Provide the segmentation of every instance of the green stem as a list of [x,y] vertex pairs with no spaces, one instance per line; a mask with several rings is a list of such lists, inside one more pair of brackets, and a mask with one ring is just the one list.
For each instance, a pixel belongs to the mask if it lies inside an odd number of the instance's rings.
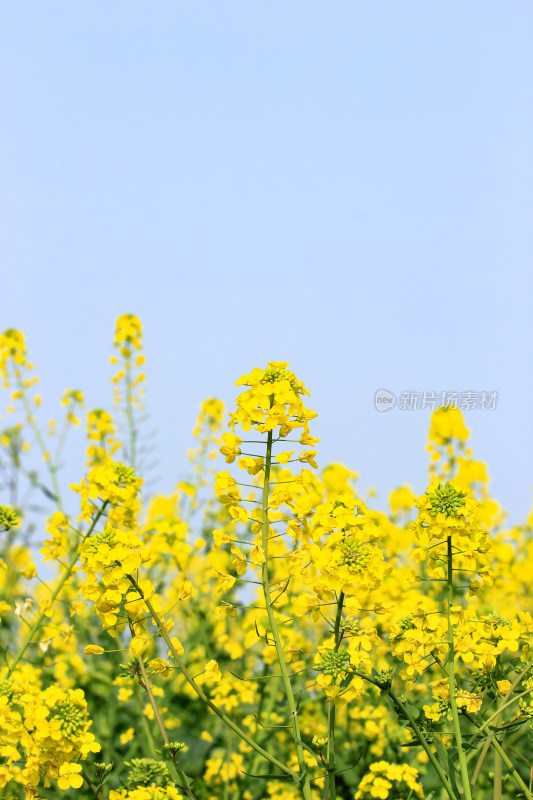
[[455,671],[455,656],[453,626],[451,619],[451,608],[453,605],[453,565],[452,536],[447,536],[447,581],[448,589],[447,608],[448,630],[448,659],[447,666],[450,700],[451,709],[461,776],[465,800],[472,800],[467,764],[463,747],[459,716],[456,700]]
[[227,743],[226,746],[226,763],[227,767],[226,772],[226,777],[224,783],[223,796],[222,800],[229,800],[229,795],[230,773],[229,766],[231,762],[231,752],[232,754],[231,741],[232,735],[230,731],[226,730]]
[[203,702],[209,708],[227,725],[254,750],[259,753],[267,760],[282,771],[291,776],[297,783],[300,779],[298,774],[271,755],[259,745],[229,717],[210,700],[191,675],[177,651],[168,634],[159,615],[148,598],[145,598],[141,588],[133,576],[129,573],[127,577],[145,603],[159,632],[186,680]]
[[17,376],[17,381],[25,412],[27,421],[31,428],[41,451],[49,472],[53,490],[58,506],[59,510],[63,511],[60,488],[57,476],[57,471],[56,466],[52,461],[50,452],[46,446],[40,430],[35,421],[34,415],[25,391],[25,388],[20,376]]
[[[137,659],[139,664],[144,684],[154,715],[159,730],[165,744],[169,745],[170,742],[149,680],[142,655],[139,655]],[[173,774],[172,777],[180,786],[191,800],[197,800],[190,786],[187,777],[175,761],[173,756],[169,754],[169,759],[168,763]]]
[[[490,738],[487,738],[483,746],[482,750],[475,768],[473,773],[471,783],[472,787],[476,785],[485,758],[490,746]],[[472,751],[472,756],[475,752],[477,751]]]
[[58,443],[54,454],[53,461],[54,468],[57,470],[59,459],[61,455],[66,439],[68,431],[69,426],[69,422],[68,417],[69,412],[67,410],[61,432],[58,439]]
[[155,744],[148,720],[143,712],[143,699],[139,683],[136,680],[134,684],[134,689],[139,708],[141,723],[147,740],[150,753],[153,758],[157,759],[158,755],[156,751]]
[[[78,546],[59,582],[51,596],[47,607],[54,603],[70,576],[75,566],[79,556],[82,545],[92,533],[95,527],[103,513],[109,501],[106,500],[96,515],[90,527]],[[46,615],[46,609],[43,609],[32,626],[22,646],[15,657],[8,670],[7,677],[11,675],[39,630]]]
[[272,454],[272,444],[273,434],[270,430],[268,434],[264,473],[262,500],[262,544],[265,560],[262,567],[262,582],[266,608],[272,636],[274,640],[279,665],[288,705],[300,772],[302,777],[302,790],[305,800],[311,800],[311,789],[302,745],[298,719],[298,713],[290,680],[277,624],[271,600],[270,580],[268,564],[269,522],[268,516],[269,488]]
[[533,796],[519,774],[511,761],[503,749],[496,737],[494,737],[491,742],[501,759],[506,765],[515,781],[524,793],[527,800],[533,800]]
[[415,735],[426,753],[446,792],[451,800],[458,800],[455,795],[444,771],[435,756],[414,719],[406,707],[395,693],[390,687],[384,690],[382,684],[367,675],[356,670],[351,674],[358,676],[379,688],[381,692],[388,695],[393,703],[402,713],[408,720]]
[[494,754],[494,781],[493,800],[502,800],[502,759],[500,754],[496,751]]
[[[277,695],[280,681],[280,677],[273,677],[270,684],[266,701],[264,705],[263,697],[257,713],[257,717],[260,722],[261,715],[267,720],[269,719],[276,704]],[[256,774],[259,768],[261,755],[257,754],[252,765],[251,773]],[[263,740],[265,731],[259,729],[256,734],[259,744]]]
[[81,774],[83,778],[91,790],[98,799],[99,800],[103,800],[103,795],[95,785],[90,779],[86,772],[82,770]]
[[520,698],[533,692],[533,687],[526,690],[510,699],[512,694],[523,678],[533,667],[533,662],[529,662],[526,666],[513,682],[513,683],[503,698],[501,704],[493,714],[479,726],[476,733],[471,737],[470,742],[473,742],[478,735],[487,727],[500,717],[502,711],[516,702]]
[[[333,700],[328,700],[328,736],[327,753],[328,775],[328,781],[325,787],[325,797],[328,800],[336,800],[335,753],[335,726],[336,708]],[[342,612],[344,600],[344,593],[341,591],[338,599],[334,630],[335,649],[338,650],[341,641],[340,630],[340,625],[342,617]]]
[[[482,725],[478,727],[477,732],[470,739],[471,744],[479,734],[487,727],[493,723],[498,725],[503,711],[523,696],[529,694],[533,689],[529,689],[514,697],[509,699],[518,685],[525,676],[532,668],[532,664],[530,662],[518,675],[503,698],[500,705],[495,713],[485,721]],[[473,774],[471,782],[472,786],[476,784],[485,758],[491,743],[491,739],[489,736],[485,741]],[[472,750],[467,756],[467,762],[474,757],[476,750]]]
[[[494,773],[493,796],[493,800],[503,800],[502,789],[502,758],[495,748],[494,757]],[[500,724],[501,718],[501,714],[495,721],[496,728]],[[485,743],[490,745],[490,739]],[[472,785],[474,785],[474,776],[472,779]],[[482,763],[481,758],[480,761]]]
[[456,800],[456,799],[450,784],[442,768],[432,752],[422,733],[416,723],[414,719],[406,707],[395,694],[391,692],[391,697],[398,707],[407,717],[413,730],[423,747],[439,777],[447,793],[452,800]]
[[130,443],[128,457],[131,467],[135,470],[136,448],[136,433],[135,424],[132,401],[132,389],[131,366],[128,358],[128,362],[126,368],[126,413],[128,422]]

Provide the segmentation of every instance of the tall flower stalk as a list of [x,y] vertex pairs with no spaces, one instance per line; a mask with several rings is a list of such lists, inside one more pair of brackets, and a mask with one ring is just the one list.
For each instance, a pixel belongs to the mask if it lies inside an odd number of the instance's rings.
[[271,632],[274,642],[289,712],[289,717],[295,742],[299,768],[302,778],[302,789],[303,797],[307,800],[311,800],[311,791],[301,739],[298,717],[298,711],[288,671],[276,618],[272,604],[269,568],[269,556],[268,551],[269,529],[268,508],[272,454],[272,446],[273,434],[270,430],[268,433],[262,496],[262,546],[265,558],[262,568],[262,582],[266,608]]
[[455,658],[454,635],[452,619],[452,608],[454,604],[453,561],[453,551],[452,536],[447,536],[447,613],[448,635],[448,654],[447,669],[450,703],[456,747],[458,754],[461,777],[465,800],[472,800],[470,781],[463,743],[460,721],[456,698]]
[[477,710],[482,702],[475,694],[459,690],[455,668],[456,654],[454,638],[454,616],[462,615],[462,607],[456,605],[454,574],[461,573],[469,576],[471,590],[476,591],[480,581],[474,577],[478,574],[482,580],[490,581],[491,577],[486,557],[488,547],[486,534],[479,525],[477,519],[477,503],[460,487],[447,480],[446,484],[433,485],[418,501],[419,515],[417,522],[419,543],[427,546],[414,551],[418,559],[427,559],[429,568],[428,573],[430,579],[446,582],[446,625],[447,653],[446,668],[447,688],[446,692],[439,683],[436,696],[449,704],[463,792],[465,800],[472,800],[471,787],[461,728],[459,710],[459,697],[463,710]]
[[[221,453],[225,456],[227,463],[232,463],[237,456],[243,455],[238,466],[253,476],[262,474],[261,495],[259,513],[253,511],[250,518],[242,503],[247,502],[241,497],[240,486],[245,485],[254,488],[254,484],[238,484],[227,472],[219,473],[215,483],[220,500],[225,504],[232,519],[237,523],[251,522],[251,531],[261,534],[260,545],[256,544],[249,556],[250,561],[261,566],[261,582],[269,628],[265,640],[272,639],[275,646],[281,681],[287,702],[288,720],[294,742],[300,775],[301,790],[305,800],[311,800],[311,787],[306,764],[298,717],[298,709],[288,669],[272,594],[272,567],[269,549],[269,541],[273,532],[269,515],[271,496],[272,477],[273,459],[279,464],[285,464],[292,460],[295,450],[273,454],[273,444],[283,441],[296,442],[304,446],[314,445],[318,440],[310,437],[308,423],[317,414],[305,407],[301,396],[310,394],[284,362],[270,362],[265,370],[257,368],[236,382],[247,387],[237,398],[235,412],[230,415],[230,425],[234,432],[222,435]],[[251,430],[266,436],[266,456],[242,453],[243,440],[234,433],[236,424],[241,425],[245,433]],[[302,450],[296,461],[316,467],[314,449]],[[234,545],[232,550],[246,571],[248,558]],[[299,439],[288,439],[289,435],[300,428],[303,429]],[[220,543],[232,541],[229,535],[223,534]],[[255,444],[265,440],[247,440],[245,444]],[[285,487],[289,495],[291,488]]]

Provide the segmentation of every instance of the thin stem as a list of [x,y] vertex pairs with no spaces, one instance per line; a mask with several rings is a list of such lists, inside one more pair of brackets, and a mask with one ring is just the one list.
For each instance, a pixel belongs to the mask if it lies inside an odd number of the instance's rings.
[[458,800],[453,791],[445,773],[436,758],[414,719],[406,707],[395,693],[390,687],[384,690],[382,684],[361,672],[354,670],[352,674],[358,676],[374,685],[390,697],[392,702],[407,718],[415,735],[426,753],[440,780],[446,792],[451,800]]
[[229,766],[231,762],[231,755],[232,751],[231,746],[231,741],[232,735],[230,731],[226,730],[227,743],[226,746],[226,763],[227,767],[226,772],[226,777],[224,783],[223,796],[222,800],[229,800],[229,795],[230,773]]
[[[531,670],[532,665],[530,662],[517,676],[509,688],[496,712],[483,723],[478,729],[476,733],[471,737],[470,742],[473,742],[485,728],[493,723],[498,725],[503,711],[521,697],[530,693],[533,689],[529,689],[523,692],[509,700],[514,691],[526,674]],[[476,784],[485,758],[491,744],[491,740],[494,736],[489,736],[485,741],[474,771],[471,783],[473,787]],[[477,751],[473,750],[467,756],[467,762],[473,757]]]
[[60,511],[63,511],[60,487],[58,482],[56,464],[52,463],[51,455],[45,443],[40,430],[35,421],[35,417],[32,410],[20,375],[17,378],[18,387],[20,392],[27,420],[36,438],[49,472],[56,501]]
[[[159,730],[165,744],[169,746],[170,742],[151,686],[146,670],[146,668],[141,654],[137,658],[141,672],[145,689],[147,693],[154,715]],[[173,755],[169,754],[171,761],[169,763],[171,768],[175,773],[174,779],[177,777],[180,786],[191,800],[197,800],[190,786],[186,776],[176,762]]]
[[391,697],[398,707],[407,717],[413,730],[423,747],[438,775],[447,793],[452,800],[456,800],[455,796],[444,772],[436,759],[414,719],[408,710],[394,693],[390,692]]
[[67,410],[61,432],[58,439],[58,443],[54,454],[53,459],[54,468],[57,469],[60,456],[62,452],[66,439],[69,427],[69,420],[68,416],[69,412]]
[[134,687],[135,694],[139,705],[141,723],[146,737],[151,755],[154,759],[157,759],[157,755],[155,747],[155,744],[150,726],[146,717],[143,712],[143,700],[140,687],[139,682],[135,680]]
[[502,800],[502,757],[495,748],[494,759],[494,779],[493,800]]
[[[329,800],[336,800],[335,755],[335,733],[336,709],[334,701],[330,699],[328,701],[328,733],[327,756],[328,782],[324,785],[327,790],[325,797]],[[340,630],[340,625],[342,617],[342,612],[344,600],[344,593],[341,591],[338,598],[337,609],[334,627],[334,631],[335,649],[338,650],[341,641]]]
[[272,636],[275,644],[277,656],[288,705],[300,772],[302,777],[302,790],[305,800],[311,800],[312,796],[299,727],[298,712],[288,672],[283,649],[272,604],[268,561],[269,527],[268,513],[269,495],[269,485],[272,456],[272,430],[268,434],[265,462],[262,501],[262,546],[265,556],[265,560],[262,566],[262,582],[266,608]]
[[[487,738],[484,743],[482,750],[475,768],[474,772],[472,776],[471,785],[474,786],[477,782],[483,763],[490,746],[490,738]],[[476,753],[472,750],[472,754]]]
[[[264,695],[263,696],[257,714],[257,719],[260,726],[261,724],[260,719],[262,715],[265,719],[269,719],[271,715],[275,705],[281,676],[275,676],[269,676],[269,678],[273,680],[269,687],[267,699],[265,704]],[[259,761],[260,757],[257,753],[252,766],[251,774],[255,774],[259,768]],[[258,736],[260,742],[265,736]],[[258,730],[256,735],[257,735],[263,732],[262,730]]]
[[511,761],[503,749],[496,737],[492,738],[492,744],[502,760],[506,765],[515,781],[524,793],[527,800],[533,800],[533,797],[530,791],[522,779]]
[[90,779],[86,772],[82,770],[81,774],[83,778],[91,790],[99,800],[103,800],[103,796],[99,789],[95,785]]
[[532,692],[533,688],[530,688],[510,699],[509,699],[516,688],[527,673],[533,666],[533,662],[529,662],[526,666],[516,678],[502,700],[502,704],[498,708],[488,719],[483,722],[471,739],[471,742],[488,726],[498,719],[502,711],[504,710],[522,697]]
[[129,356],[126,365],[126,399],[126,413],[129,430],[129,449],[128,458],[131,466],[135,471],[136,449],[136,432],[132,398],[132,381],[130,357]]
[[259,745],[229,717],[210,700],[191,675],[182,659],[178,653],[167,632],[159,615],[149,599],[145,598],[141,588],[133,576],[129,573],[127,577],[145,603],[160,634],[164,640],[182,673],[189,684],[204,703],[227,725],[233,730],[257,752],[261,754],[264,758],[297,781],[299,781],[299,776],[291,769],[271,755]]
[[160,714],[146,670],[146,668],[141,654],[137,658],[141,672],[145,689],[147,693],[154,715],[158,728],[165,744],[169,744],[169,739]]
[[448,630],[448,658],[447,667],[451,710],[457,750],[465,800],[472,800],[467,764],[463,747],[459,716],[456,700],[455,673],[455,656],[453,626],[451,618],[451,608],[453,604],[453,561],[452,540],[451,536],[447,536],[447,579],[448,589],[447,608]]
[[70,576],[76,564],[82,545],[92,533],[95,527],[109,502],[107,499],[97,513],[89,529],[85,535],[81,540],[62,577],[51,596],[46,607],[40,613],[31,628],[25,641],[12,662],[8,670],[7,677],[11,675],[39,630],[46,615],[46,609],[54,603]]

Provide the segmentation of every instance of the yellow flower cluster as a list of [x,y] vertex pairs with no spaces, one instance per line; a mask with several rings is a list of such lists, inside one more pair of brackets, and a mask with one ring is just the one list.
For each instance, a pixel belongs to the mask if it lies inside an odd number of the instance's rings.
[[325,692],[330,699],[336,699],[338,704],[342,704],[352,700],[362,694],[365,688],[362,678],[352,676],[354,667],[359,667],[368,660],[361,657],[361,652],[357,647],[352,649],[343,645],[336,645],[335,637],[332,637],[318,647],[314,662],[314,668],[320,672],[317,679],[317,683]]
[[78,485],[72,484],[70,488],[79,494],[81,499],[81,513],[78,518],[89,522],[99,509],[97,501],[106,506],[106,514],[112,527],[131,529],[135,526],[137,513],[140,507],[138,496],[143,479],[136,476],[133,469],[122,464],[117,464],[109,457],[104,463],[94,466],[85,478]]
[[131,358],[133,351],[142,349],[142,325],[138,317],[132,314],[124,314],[117,319],[116,324],[114,342],[114,346],[120,349],[122,355],[126,358]]
[[417,520],[413,525],[419,544],[411,554],[416,562],[427,560],[430,578],[445,579],[446,543],[451,538],[453,548],[455,567],[468,573],[471,593],[478,591],[483,584],[490,585],[494,577],[489,562],[490,545],[488,533],[480,524],[478,518],[479,503],[465,490],[448,480],[445,484],[434,484],[418,500],[417,507],[419,512]]
[[423,788],[418,779],[420,774],[417,769],[404,764],[392,764],[385,761],[380,761],[370,764],[369,771],[362,779],[355,795],[355,800],[366,800],[370,798],[377,798],[381,800],[386,800],[390,797],[398,797],[397,792],[405,788],[412,793],[408,796],[423,797]]
[[[295,450],[276,453],[269,457],[275,469],[292,461],[317,468],[315,458],[317,451],[313,447],[319,440],[309,435],[309,421],[317,416],[315,412],[306,408],[302,399],[302,395],[309,395],[308,391],[289,369],[287,362],[269,362],[266,369],[255,368],[250,374],[243,376],[236,382],[236,386],[245,385],[250,387],[236,398],[236,411],[230,414],[230,425],[234,432],[223,433],[220,451],[227,463],[231,464],[240,456],[238,463],[239,468],[254,477],[265,470],[265,456],[242,453],[243,440],[234,433],[236,424],[240,424],[245,432],[253,429],[259,433],[268,433],[270,446],[284,440],[293,430],[303,429],[297,442],[312,448],[302,450],[298,455]],[[227,471],[222,471],[215,476],[215,490],[219,501],[225,505],[232,519],[236,522],[246,523],[250,517],[240,503],[254,499],[250,496],[243,499],[236,481]],[[281,473],[277,475],[279,483],[294,484],[274,487],[270,498],[270,508],[275,509],[283,505],[295,506],[295,497],[298,493],[298,483],[306,492],[311,473],[303,468],[299,479],[295,479],[292,472],[288,472],[288,481],[284,481]],[[261,527],[261,512],[257,509],[249,515],[254,522],[251,532],[258,533]],[[270,515],[275,519],[275,511]],[[297,521],[292,526],[299,527]]]
[[470,432],[466,428],[461,411],[453,406],[443,406],[434,411],[431,418],[427,449],[430,454],[430,478],[432,482],[437,483],[444,481],[454,473],[459,460],[468,460],[472,452],[465,447]]
[[[204,780],[208,786],[218,785],[227,786],[229,792],[236,793],[238,790],[238,779],[241,774],[245,764],[243,754],[234,752],[229,754],[229,759],[225,752],[218,752],[209,758],[206,764],[206,769],[204,775]],[[213,796],[218,798],[218,795]]]
[[219,432],[223,425],[224,415],[224,405],[222,401],[209,396],[202,404],[192,433],[197,442],[197,446],[188,450],[187,454],[194,469],[192,480],[180,483],[178,487],[188,499],[188,506],[187,515],[190,516],[197,507],[200,501],[200,490],[211,483],[211,478],[215,471],[214,467],[209,467],[208,464],[217,458],[220,444]]
[[45,540],[40,552],[43,557],[43,561],[56,560],[66,557],[69,551],[69,533],[72,531],[69,519],[63,512],[57,511],[46,521],[46,532],[51,538]]
[[435,612],[429,614],[420,609],[420,612],[411,614],[399,622],[392,625],[390,632],[391,654],[406,665],[401,676],[408,680],[417,675],[421,675],[426,670],[431,659],[444,658],[447,652],[448,645],[446,639],[447,621],[444,616]]
[[[511,621],[495,615],[477,615],[473,608],[467,613],[459,606],[451,606],[451,617],[454,633],[454,649],[459,662],[483,673],[487,674],[496,667],[499,658],[503,653],[515,655],[522,646],[527,653],[530,646],[530,626],[515,619]],[[391,626],[390,637],[392,654],[406,665],[401,674],[408,681],[416,675],[422,675],[434,659],[442,661],[446,658],[448,646],[446,639],[448,625],[446,616],[438,611],[434,605],[426,609],[421,607],[400,622]]]
[[[145,548],[139,535],[133,531],[121,531],[108,524],[102,533],[94,533],[83,543],[80,560],[86,579],[83,589],[83,596],[95,603],[95,608],[104,628],[110,632],[124,629],[128,617],[134,619],[142,615],[145,603],[126,576],[135,574],[142,564],[147,564],[150,560],[149,550]],[[154,592],[151,581],[142,580],[143,597],[150,599]],[[123,607],[126,613],[121,613]]]
[[125,789],[117,791],[115,790],[110,790],[109,795],[109,800],[184,800],[183,796],[176,787],[170,786],[163,788],[158,787],[154,784],[147,786],[141,786],[129,790]]
[[464,419],[459,409],[453,406],[443,406],[436,409],[432,415],[430,428],[428,436],[430,442],[438,446],[447,445],[454,439],[464,442],[468,439],[469,433],[464,423]]
[[[122,390],[120,384],[125,380],[125,397],[126,405],[132,405],[141,408],[144,394],[143,386],[145,379],[144,373],[139,371],[135,375],[133,371],[141,367],[145,362],[145,357],[142,353],[142,325],[138,317],[132,314],[125,314],[117,319],[113,345],[119,352],[122,358],[122,362],[112,380],[114,387],[114,402],[119,404],[122,400]],[[110,359],[112,364],[118,364],[119,360],[115,355]]]
[[416,505],[416,497],[415,495],[409,486],[402,486],[392,491],[389,496],[389,503],[392,514],[396,515],[400,513],[407,513]]
[[193,437],[199,438],[205,426],[212,431],[220,430],[223,424],[224,410],[224,404],[221,400],[212,397],[208,397],[201,403],[200,411],[193,430]]
[[[18,401],[24,409],[27,422],[34,426],[35,422],[32,406],[39,407],[42,401],[41,395],[36,394],[31,400],[26,393],[29,389],[39,382],[38,376],[30,374],[34,365],[27,360],[27,352],[24,333],[13,329],[7,329],[0,337],[0,374],[2,378],[2,387],[10,392],[10,401],[6,408],[7,413],[14,413]],[[15,436],[23,426],[19,421],[10,431],[4,431],[2,438],[2,444],[7,447],[8,443],[3,438],[7,435],[15,444]],[[25,442],[21,444],[23,450],[29,449],[29,443]]]
[[230,414],[230,423],[234,431],[236,424],[240,424],[246,433],[252,428],[260,433],[266,433],[279,427],[279,436],[283,438],[293,431],[299,428],[303,429],[300,439],[300,444],[312,444],[318,440],[309,438],[308,421],[317,416],[314,411],[306,409],[301,397],[310,393],[288,368],[288,362],[269,362],[266,369],[254,368],[250,374],[244,375],[236,382],[237,386],[245,385],[249,387],[236,398],[236,411]]
[[[450,704],[450,697],[449,684],[447,679],[439,679],[431,683],[434,698],[436,698],[436,702],[431,705],[424,705],[423,709],[426,719],[432,720],[438,722],[443,718],[452,722],[452,716]],[[455,699],[458,708],[463,709],[469,713],[474,713],[479,711],[482,705],[483,698],[481,694],[474,693],[464,690],[456,690]]]
[[84,401],[84,396],[82,392],[78,390],[66,390],[61,400],[61,405],[65,408],[66,418],[67,422],[75,426],[79,425],[80,421],[75,412],[79,408],[83,407]]
[[102,463],[108,456],[112,456],[120,448],[120,443],[117,439],[117,431],[115,422],[111,414],[103,409],[95,409],[87,413],[86,432],[86,436],[88,441],[87,454],[86,453],[88,466],[94,466]]
[[24,334],[20,331],[12,329],[7,329],[0,336],[0,371],[3,381],[3,388],[9,388],[10,382],[9,366],[11,362],[16,369],[24,366],[31,369],[31,367],[26,360],[27,352]]
[[341,496],[336,500],[318,505],[310,521],[311,535],[314,543],[309,546],[309,555],[318,573],[318,584],[323,592],[327,590],[344,593],[348,598],[353,596],[362,597],[378,587],[392,568],[385,562],[382,549],[378,543],[381,531],[364,513],[360,514],[360,506],[354,505],[351,496]]
[[99,751],[100,747],[90,729],[92,724],[88,716],[85,696],[81,689],[64,689],[55,683],[42,690],[37,670],[30,666],[25,666],[15,671],[9,678],[0,675],[0,726],[2,733],[0,744],[0,755],[5,762],[0,768],[0,787],[16,785],[37,787],[41,784],[48,788],[55,781],[60,789],[79,788],[82,784],[80,760],[86,759],[88,755]]

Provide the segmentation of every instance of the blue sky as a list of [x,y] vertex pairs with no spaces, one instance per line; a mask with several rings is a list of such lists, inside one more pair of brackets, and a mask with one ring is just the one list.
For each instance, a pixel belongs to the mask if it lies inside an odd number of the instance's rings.
[[[0,254],[2,267],[1,325],[23,329],[43,384],[43,420],[53,415],[63,388],[83,388],[90,408],[110,401],[108,360],[115,318],[126,311],[140,315],[145,328],[150,425],[157,430],[159,488],[169,491],[187,469],[185,453],[199,402],[210,394],[232,403],[235,378],[268,360],[287,360],[312,392],[316,435],[321,436],[320,464],[339,460],[360,471],[362,487],[376,486],[381,505],[392,487],[409,481],[418,492],[425,488],[428,411],[375,411],[374,391],[498,391],[497,409],[466,414],[476,454],[489,462],[494,492],[518,522],[530,508],[533,468],[531,340],[533,169],[533,8],[527,2],[223,2],[0,2],[0,104],[4,116],[1,162]],[[65,482],[79,478],[84,456],[74,443]]]

